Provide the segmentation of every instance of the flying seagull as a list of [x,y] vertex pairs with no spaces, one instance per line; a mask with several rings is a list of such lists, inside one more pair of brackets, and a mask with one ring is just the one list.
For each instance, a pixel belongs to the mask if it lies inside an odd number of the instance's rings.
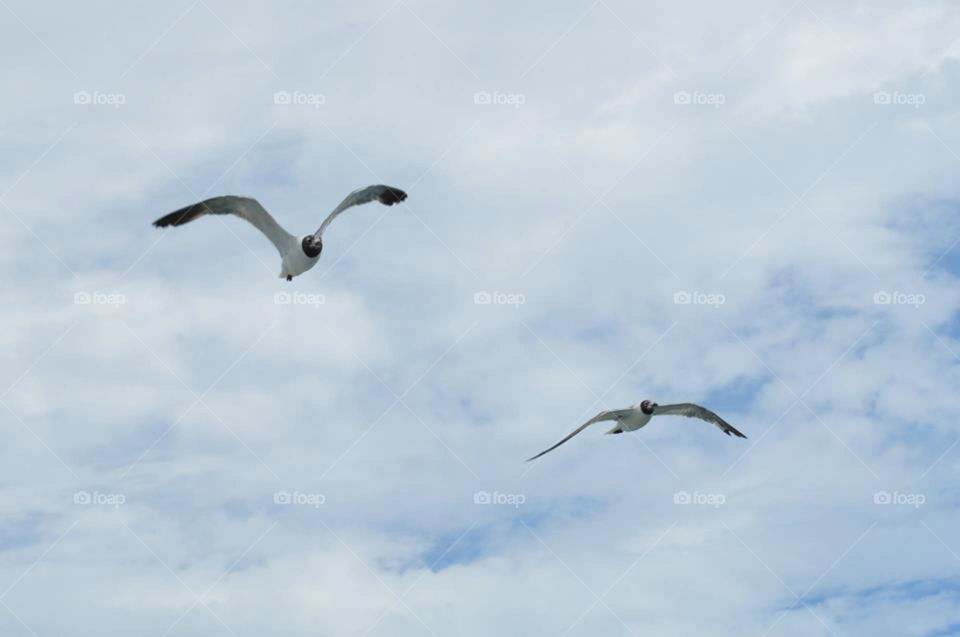
[[618,423],[606,434],[617,434],[642,428],[656,415],[674,415],[697,418],[714,424],[726,434],[746,438],[746,436],[715,413],[701,406],[691,403],[682,403],[666,405],[660,405],[649,400],[645,400],[638,404],[625,409],[606,411],[601,412],[578,428],[554,445],[527,460],[528,462],[540,457],[558,447],[594,423],[605,421],[614,421]]
[[315,233],[297,237],[286,231],[256,199],[236,196],[224,196],[212,198],[183,208],[158,219],[152,224],[157,227],[179,226],[209,214],[223,215],[228,214],[242,218],[256,227],[274,244],[282,259],[280,277],[288,281],[312,268],[317,262],[323,247],[322,235],[333,220],[346,209],[376,200],[385,205],[391,206],[407,199],[407,194],[398,188],[382,185],[372,185],[352,192],[329,214]]

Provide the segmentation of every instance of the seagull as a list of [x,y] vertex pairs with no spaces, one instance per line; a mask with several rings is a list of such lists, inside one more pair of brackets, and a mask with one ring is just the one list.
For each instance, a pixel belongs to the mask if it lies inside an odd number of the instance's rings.
[[231,214],[246,220],[257,228],[274,244],[283,260],[279,277],[289,281],[312,268],[317,262],[323,247],[322,235],[333,220],[346,209],[376,200],[388,207],[407,199],[407,193],[397,188],[384,185],[373,185],[351,192],[327,217],[316,232],[298,237],[287,232],[255,198],[235,196],[222,196],[208,199],[180,209],[152,222],[155,227],[179,226],[209,214]]
[[527,460],[528,462],[538,458],[558,447],[579,433],[592,424],[603,421],[614,421],[618,423],[606,434],[618,434],[639,429],[647,425],[654,415],[674,415],[697,418],[714,424],[726,434],[746,438],[746,436],[715,413],[701,406],[691,403],[684,403],[661,405],[649,400],[645,400],[626,409],[603,411],[585,423],[554,445]]

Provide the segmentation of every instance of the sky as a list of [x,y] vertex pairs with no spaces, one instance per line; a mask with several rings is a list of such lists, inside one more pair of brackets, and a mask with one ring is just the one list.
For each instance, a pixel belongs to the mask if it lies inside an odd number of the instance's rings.
[[[785,0],[730,3],[605,0],[457,3],[429,0],[251,3],[199,0],[152,3],[0,0],[0,224],[0,432],[0,634],[7,636],[593,635],[960,636],[960,420],[960,215],[960,7],[951,2]],[[408,191],[404,205],[351,208],[327,230],[320,264],[288,284],[273,246],[241,219],[216,217],[161,231],[149,224],[165,213],[218,194],[253,195],[293,234],[309,234],[349,191],[378,182]],[[647,400],[707,404],[749,437],[729,438],[705,422],[665,417],[622,437],[592,427],[535,463],[524,462],[597,413]]]

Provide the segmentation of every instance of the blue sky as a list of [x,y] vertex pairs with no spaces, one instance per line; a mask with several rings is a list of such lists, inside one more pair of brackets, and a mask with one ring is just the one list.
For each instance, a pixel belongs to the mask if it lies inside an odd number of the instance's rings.
[[[958,292],[960,127],[956,114],[960,13],[952,3],[851,2],[635,3],[617,1],[456,4],[427,1],[253,4],[187,0],[147,7],[118,2],[37,4],[0,0],[4,87],[0,164],[0,263],[6,272],[0,328],[0,490],[0,632],[4,635],[597,635],[683,634],[940,636],[960,634],[956,470],[960,469]],[[163,232],[149,222],[198,199],[219,194],[255,195],[292,233],[312,232],[347,192],[372,182],[408,190],[404,207],[357,207],[330,226],[319,266],[287,284],[271,244],[239,219],[207,219]],[[599,411],[645,400],[708,403],[750,438],[733,440],[697,420],[665,419],[624,437],[589,430],[534,464],[523,463]]]

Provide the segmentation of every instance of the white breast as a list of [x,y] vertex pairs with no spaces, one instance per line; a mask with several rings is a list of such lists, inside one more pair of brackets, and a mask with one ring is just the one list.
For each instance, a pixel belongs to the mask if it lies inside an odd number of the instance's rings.
[[621,426],[624,431],[633,431],[643,427],[650,421],[652,415],[645,414],[637,408],[633,413],[622,421]]
[[280,278],[285,278],[288,276],[297,276],[309,270],[319,261],[320,255],[313,257],[309,257],[302,252],[301,244],[303,237],[300,237],[292,247],[284,254]]

